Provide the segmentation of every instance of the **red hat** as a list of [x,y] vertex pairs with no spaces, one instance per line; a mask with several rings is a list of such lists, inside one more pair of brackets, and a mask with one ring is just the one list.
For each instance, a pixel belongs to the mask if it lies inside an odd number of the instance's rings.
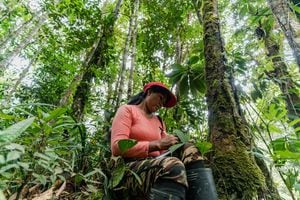
[[166,104],[163,106],[167,108],[173,107],[176,104],[177,100],[175,95],[162,83],[160,82],[151,82],[147,84],[146,84],[143,89],[144,93],[145,92],[150,88],[154,86],[157,86],[163,88],[166,92],[169,97],[167,100]]

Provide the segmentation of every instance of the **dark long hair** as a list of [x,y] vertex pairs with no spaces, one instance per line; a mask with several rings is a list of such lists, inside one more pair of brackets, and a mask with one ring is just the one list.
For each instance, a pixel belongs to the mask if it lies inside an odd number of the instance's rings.
[[167,95],[167,99],[166,103],[170,99],[169,92],[165,89],[161,87],[157,86],[153,86],[150,88],[145,92],[141,92],[137,94],[130,99],[127,104],[130,105],[137,105],[141,103],[146,97],[147,93],[149,90],[153,92],[154,93],[158,93],[165,94]]
[[141,103],[145,98],[147,93],[145,92],[141,92],[137,94],[130,99],[127,104],[130,105],[137,105]]

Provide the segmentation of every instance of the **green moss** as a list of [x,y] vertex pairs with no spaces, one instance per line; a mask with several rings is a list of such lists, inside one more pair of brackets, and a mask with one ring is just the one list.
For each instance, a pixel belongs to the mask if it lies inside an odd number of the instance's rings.
[[243,143],[236,139],[236,137],[231,135],[226,138],[223,138],[218,145],[218,149],[216,149],[215,154],[213,161],[214,166],[213,170],[215,173],[215,178],[219,195],[219,199],[235,199],[250,200],[256,197],[258,190],[262,188],[266,188],[265,183],[264,176],[255,163],[253,159],[249,154],[246,149],[246,147]]

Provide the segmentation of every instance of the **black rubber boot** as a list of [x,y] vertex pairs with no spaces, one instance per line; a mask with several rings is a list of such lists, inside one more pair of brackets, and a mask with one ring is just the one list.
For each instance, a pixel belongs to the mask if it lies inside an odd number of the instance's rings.
[[149,199],[152,200],[185,200],[185,193],[186,187],[178,183],[168,180],[159,180],[158,182],[154,184],[154,185],[151,189],[149,195]]
[[183,200],[183,199],[170,193],[164,192],[158,189],[152,188],[149,195],[149,200]]
[[189,187],[187,193],[186,199],[189,200],[216,200],[218,199],[214,181],[213,179],[212,172],[210,168],[191,168],[193,169],[188,169],[186,170]]

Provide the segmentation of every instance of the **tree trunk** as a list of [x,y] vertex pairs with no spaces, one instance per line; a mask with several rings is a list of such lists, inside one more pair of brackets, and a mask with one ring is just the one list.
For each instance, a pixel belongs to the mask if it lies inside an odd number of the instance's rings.
[[[281,56],[282,55],[280,49],[280,44],[278,44],[271,34],[272,33],[267,33],[265,37],[263,38],[264,40],[265,47],[267,51],[267,55],[272,61],[274,68],[274,70],[267,72],[265,72],[268,77],[276,84],[278,85],[285,99],[286,104],[286,108],[288,112],[288,115],[289,121],[293,121],[295,119],[299,118],[299,111],[296,106],[300,104],[300,98],[294,91],[295,88],[297,88],[296,84],[292,81],[288,72],[288,67]],[[300,123],[294,124],[294,128],[300,127]]]
[[84,69],[82,77],[79,84],[76,89],[72,106],[74,116],[77,121],[81,122],[83,118],[83,113],[86,103],[87,103],[92,81],[95,77],[95,68],[98,67],[103,69],[109,63],[108,52],[109,46],[107,42],[110,37],[112,37],[113,32],[114,24],[117,19],[122,0],[118,0],[115,8],[113,13],[108,16],[108,20],[104,20],[106,23],[103,25],[102,32],[94,52],[91,58],[87,64],[86,69]]
[[122,61],[121,69],[119,73],[119,80],[116,89],[118,91],[116,101],[115,108],[119,107],[124,89],[125,84],[124,83],[125,79],[126,65],[128,61],[128,53],[130,45],[130,41],[132,36],[133,28],[134,16],[134,8],[135,4],[134,2],[132,6],[131,6],[133,9],[131,9],[131,14],[129,22],[127,36],[126,35],[125,45],[123,50]]
[[293,54],[296,60],[296,62],[300,70],[300,34],[297,34],[297,32],[290,22],[289,11],[288,4],[287,0],[268,0],[268,2],[274,15],[282,30],[293,52]]
[[275,184],[273,181],[273,178],[267,165],[264,159],[256,155],[255,160],[257,164],[261,170],[265,177],[265,181],[268,189],[267,191],[260,191],[258,194],[258,199],[278,200],[281,200],[279,193]]
[[200,24],[204,23],[202,21],[202,17],[200,12],[201,4],[202,2],[199,0],[192,0],[193,5],[199,22]]
[[[76,88],[75,94],[73,99],[72,108],[73,113],[72,113],[74,117],[77,122],[83,122],[84,111],[85,107],[88,102],[88,99],[90,92],[92,80],[96,77],[95,71],[97,67],[103,69],[108,64],[109,60],[108,56],[108,51],[110,47],[108,43],[109,38],[112,37],[114,25],[117,19],[122,0],[118,0],[115,8],[113,13],[108,16],[104,23],[100,37],[98,40],[96,47],[87,63],[87,64],[83,70],[82,74],[79,75],[77,80],[79,84]],[[81,129],[80,130],[81,143],[82,149],[80,154],[79,165],[79,169],[85,172],[85,163],[87,163],[85,152],[86,138],[86,131]],[[84,126],[81,127],[84,129]]]
[[25,69],[23,69],[19,76],[19,77],[12,88],[8,91],[8,94],[7,101],[10,101],[12,96],[13,96],[13,95],[17,90],[20,84],[24,78],[25,78],[31,67],[36,61],[36,59],[31,59],[30,63],[29,63]]
[[[31,24],[33,28],[34,27],[37,25],[33,24],[40,19],[43,16],[39,14],[41,13],[37,13],[36,15],[32,17],[27,21],[26,21],[19,26],[20,27],[13,27],[8,31],[7,35],[5,35],[4,39],[0,40],[0,46],[3,47],[11,40],[17,37],[20,33],[25,32],[32,27],[30,27]],[[31,23],[32,22],[34,23]]]
[[7,55],[5,57],[7,58],[0,62],[0,68],[4,68],[5,69],[10,63],[14,58],[15,56],[19,55],[24,48],[30,44],[35,37],[39,30],[41,26],[42,26],[46,19],[45,17],[41,17],[35,26],[33,26],[31,30],[29,32],[27,36],[25,36],[23,41],[16,47]]
[[133,75],[135,67],[136,57],[136,44],[137,32],[138,18],[139,2],[140,4],[139,0],[135,0],[134,2],[133,11],[134,14],[133,29],[131,41],[132,45],[131,59],[131,63],[130,67],[128,85],[128,89],[127,94],[128,94],[127,98],[130,99],[131,95],[132,97],[133,85]]
[[224,47],[221,36],[217,5],[217,0],[203,0],[203,16],[204,46],[207,93],[206,93],[208,108],[208,114],[209,136],[213,145],[212,166],[214,172],[218,193],[220,199],[254,199],[258,197],[258,193],[266,188],[264,176],[249,152],[251,147],[251,141],[247,127],[239,110],[239,106],[234,93],[235,89],[233,84],[231,84],[229,78],[231,73],[228,66],[226,66],[226,61]]

